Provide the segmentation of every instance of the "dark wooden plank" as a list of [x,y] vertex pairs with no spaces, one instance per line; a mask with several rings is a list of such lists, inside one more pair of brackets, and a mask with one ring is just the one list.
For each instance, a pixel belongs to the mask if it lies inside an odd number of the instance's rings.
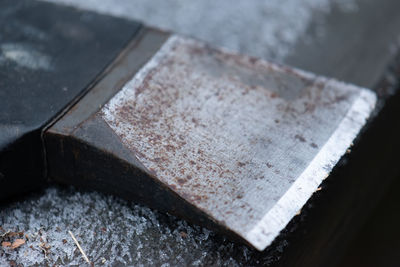
[[0,163],[0,198],[4,198],[18,192],[24,192],[30,188],[40,186],[44,179],[44,163],[42,147],[40,136],[42,128],[58,115],[71,102],[84,92],[135,34],[140,29],[140,24],[130,21],[39,1],[9,0],[2,0],[0,4]]

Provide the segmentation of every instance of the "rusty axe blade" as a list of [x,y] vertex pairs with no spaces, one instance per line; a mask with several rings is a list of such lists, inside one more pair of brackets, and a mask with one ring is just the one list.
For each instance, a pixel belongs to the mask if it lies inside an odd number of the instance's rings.
[[113,64],[101,80],[64,116],[45,132],[44,137],[47,156],[49,177],[58,182],[99,190],[144,203],[160,210],[177,214],[192,221],[230,233],[260,250],[265,249],[299,211],[349,148],[374,109],[376,97],[372,91],[295,69],[209,47],[198,41],[149,29],[143,29],[140,38],[133,41]]

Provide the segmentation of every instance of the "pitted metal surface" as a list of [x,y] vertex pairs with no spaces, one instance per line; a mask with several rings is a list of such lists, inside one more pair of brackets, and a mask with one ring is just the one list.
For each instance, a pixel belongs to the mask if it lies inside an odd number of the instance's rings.
[[368,117],[375,104],[375,95],[367,90],[264,61],[210,48],[194,40],[174,36],[169,39],[155,56],[100,111],[101,115],[110,126],[154,178],[158,179],[189,202],[209,215],[216,221],[236,233],[261,251],[271,242],[299,210],[349,147]]

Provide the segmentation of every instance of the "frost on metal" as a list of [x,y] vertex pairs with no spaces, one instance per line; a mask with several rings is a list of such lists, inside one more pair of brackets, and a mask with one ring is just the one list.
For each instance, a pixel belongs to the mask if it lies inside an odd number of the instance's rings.
[[358,133],[374,107],[376,98],[371,91],[264,61],[210,48],[193,40],[173,35],[160,50],[135,76],[101,111],[103,118],[121,139],[125,146],[134,151],[138,159],[155,177],[196,207],[207,213],[216,221],[236,233],[261,251],[269,245],[290,220],[301,208],[344,153]]

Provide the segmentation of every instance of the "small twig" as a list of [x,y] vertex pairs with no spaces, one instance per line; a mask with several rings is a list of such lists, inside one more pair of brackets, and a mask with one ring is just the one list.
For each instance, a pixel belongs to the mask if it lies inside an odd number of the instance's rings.
[[4,234],[0,235],[0,237],[1,239],[7,236],[11,231],[9,230],[7,230]]
[[88,258],[82,248],[77,240],[71,231],[68,231],[70,235],[74,241],[81,253],[83,257],[86,261],[86,262],[90,264],[90,262]]

